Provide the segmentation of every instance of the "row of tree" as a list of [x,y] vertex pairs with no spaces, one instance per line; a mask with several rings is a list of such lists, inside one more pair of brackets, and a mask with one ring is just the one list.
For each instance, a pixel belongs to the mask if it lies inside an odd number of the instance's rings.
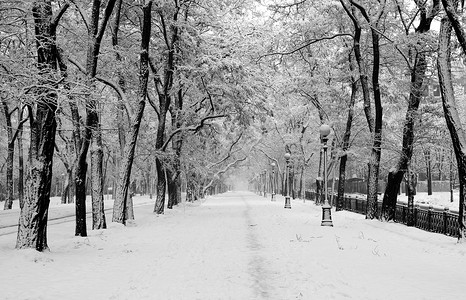
[[[322,160],[318,130],[321,123],[330,123],[334,132],[330,145],[331,153],[330,168],[339,172],[338,200],[343,198],[346,173],[368,178],[368,218],[392,219],[400,183],[408,169],[419,168],[422,162],[430,162],[435,153],[455,153],[460,185],[460,240],[464,239],[465,229],[463,217],[465,171],[461,106],[454,101],[459,92],[457,81],[464,80],[464,73],[452,73],[465,54],[462,5],[458,0],[401,1],[340,0],[336,1],[267,1],[149,0],[6,0],[0,4],[4,17],[0,22],[1,98],[4,110],[2,120],[5,127],[6,195],[5,208],[10,208],[13,200],[14,160],[18,157],[17,182],[22,183],[25,168],[25,188],[17,188],[22,209],[17,242],[17,248],[47,249],[47,214],[53,173],[66,174],[64,201],[76,201],[76,236],[86,236],[86,183],[90,186],[94,228],[106,228],[103,195],[106,180],[115,181],[115,198],[112,221],[125,224],[133,216],[130,186],[136,172],[148,186],[156,182],[155,214],[164,213],[166,195],[168,209],[181,202],[181,185],[186,184],[187,201],[201,197],[211,186],[230,184],[227,177],[237,171],[239,177],[254,177],[253,171],[275,162],[279,174],[283,174],[284,152],[291,153],[294,176],[302,191],[311,178],[321,188]],[[377,210],[378,181],[386,176],[387,182],[381,215]],[[433,84],[440,85],[441,98],[429,93]],[[23,166],[23,147],[29,147],[27,163]],[[446,139],[446,132],[451,133],[452,143]]]
[[[246,62],[251,58],[235,53],[237,47],[246,47],[239,33],[249,25],[238,26],[251,1],[227,1],[220,3],[210,1],[92,0],[58,1],[40,0],[36,1],[5,1],[1,3],[2,16],[1,30],[2,102],[4,106],[8,146],[5,210],[12,207],[15,141],[21,150],[25,143],[29,148],[26,170],[24,196],[20,195],[21,212],[16,248],[47,249],[47,222],[54,157],[60,158],[66,172],[65,201],[74,199],[76,207],[76,236],[86,236],[86,187],[88,177],[92,199],[93,229],[106,228],[103,202],[105,173],[114,168],[116,187],[112,221],[125,224],[133,216],[131,195],[128,191],[135,160],[147,174],[156,174],[156,196],[154,213],[163,214],[167,192],[168,196],[167,208],[171,208],[181,201],[181,173],[185,179],[189,202],[201,197],[210,187],[221,183],[223,174],[247,158],[246,139],[252,116],[261,114],[260,99],[253,94],[261,87],[254,86],[250,64],[239,63],[239,58]],[[111,168],[106,164],[110,155],[113,159]],[[23,131],[29,133],[29,140],[21,136]],[[148,102],[152,112],[145,110]],[[18,174],[20,183],[24,175]]]
[[[431,170],[430,164],[436,152],[450,153],[456,157],[460,194],[459,240],[463,242],[466,232],[464,210],[464,154],[462,107],[455,99],[465,99],[464,34],[463,1],[371,1],[341,0],[337,3],[320,1],[293,1],[271,5],[273,22],[282,26],[264,54],[260,59],[274,64],[283,77],[280,87],[274,86],[272,90],[282,90],[277,94],[290,100],[279,107],[287,117],[279,121],[271,119],[270,126],[284,147],[277,152],[263,148],[266,158],[259,169],[278,159],[284,166],[283,152],[292,153],[295,174],[298,169],[303,175],[309,168],[313,175],[303,176],[316,178],[317,190],[322,187],[322,154],[313,157],[312,153],[319,153],[318,147],[309,147],[310,143],[319,145],[317,129],[321,123],[330,123],[335,133],[331,142],[331,160],[330,169],[339,170],[337,209],[342,209],[347,163],[352,176],[361,170],[368,183],[367,199],[368,203],[367,218],[372,219],[378,217],[385,221],[393,220],[400,185],[409,170]],[[379,192],[383,192],[382,212],[376,211]],[[269,133],[268,146],[277,142],[277,137]],[[381,178],[386,182],[385,191],[378,190]],[[432,93],[434,86],[439,87],[440,91]],[[412,209],[414,204],[411,200],[408,206]],[[451,140],[446,140],[449,132]]]

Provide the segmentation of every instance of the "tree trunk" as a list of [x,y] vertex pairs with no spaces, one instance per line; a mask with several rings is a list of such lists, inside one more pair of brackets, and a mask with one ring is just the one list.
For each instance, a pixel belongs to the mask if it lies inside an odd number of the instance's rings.
[[181,201],[179,201],[181,194],[179,190],[180,186],[179,180],[179,174],[178,176],[172,171],[168,169],[166,170],[167,174],[167,178],[168,200],[167,207],[168,209],[172,209],[174,205],[176,205]]
[[[442,3],[445,9],[445,11],[449,19],[451,26],[453,26],[458,42],[462,49],[464,54],[466,55],[466,33],[463,25],[460,19],[460,15],[458,9],[459,0],[442,0]],[[464,5],[464,0],[462,0],[462,4]]]
[[7,152],[6,167],[7,165],[6,172],[6,197],[4,205],[4,210],[8,210],[12,208],[13,200],[13,175],[14,153],[14,145],[12,124],[11,120],[11,116],[6,99],[2,99],[3,109],[6,123],[7,139]]
[[92,225],[92,229],[106,229],[106,221],[104,209],[103,182],[102,165],[103,167],[103,154],[101,132],[99,124],[98,127],[93,133],[91,155],[91,169],[92,211],[92,217],[93,221]]
[[395,216],[396,202],[398,193],[402,179],[413,154],[414,136],[414,127],[421,96],[422,98],[421,92],[426,70],[427,69],[426,56],[424,52],[419,52],[416,57],[416,62],[411,73],[411,87],[408,106],[405,118],[403,133],[402,151],[398,160],[397,166],[390,170],[383,199],[382,210],[382,220],[388,221],[393,220]]
[[[428,195],[432,195],[432,177],[431,158],[431,153],[430,149],[426,149],[425,153],[426,165],[427,184],[427,189]],[[441,180],[440,177],[439,180]]]
[[466,222],[464,213],[466,204],[464,191],[466,183],[466,135],[462,127],[455,99],[451,71],[451,38],[452,26],[447,17],[442,18],[439,36],[439,44],[438,61],[437,61],[439,81],[445,118],[450,134],[457,162],[460,187],[459,194],[459,216],[458,221],[459,225],[458,242],[464,242],[466,235]]
[[416,189],[415,184],[415,174],[412,169],[411,170],[409,164],[408,166],[406,175],[407,187],[408,202],[407,211],[407,226],[413,226],[415,225],[414,212],[414,197]]
[[[86,61],[86,74],[87,80],[86,84],[89,89],[86,98],[86,114],[87,118],[81,145],[77,162],[75,184],[76,182],[76,227],[75,236],[87,236],[86,223],[86,179],[87,163],[86,158],[91,138],[100,123],[98,112],[98,102],[96,94],[96,89],[95,78],[97,71],[98,58],[100,51],[101,41],[109,18],[112,12],[116,0],[109,0],[106,5],[104,15],[100,18],[100,10],[101,0],[93,0],[92,14],[88,26],[88,45]],[[101,25],[98,21],[102,21]]]
[[[75,235],[84,237],[87,236],[86,221],[86,182],[87,166],[88,166],[86,161],[87,147],[85,149],[81,148],[75,174],[75,191],[76,195],[75,206],[75,216],[76,218]],[[83,139],[91,139],[90,135]],[[83,146],[89,142],[83,141]]]
[[[24,205],[24,164],[23,141],[23,126],[21,122],[18,128],[17,140],[18,156],[18,195],[20,208],[22,209]],[[20,108],[18,111],[18,119],[20,122],[23,118],[23,110],[20,106]]]
[[373,143],[369,165],[368,188],[367,197],[367,206],[366,219],[373,219],[377,217],[378,182],[380,164],[382,135],[382,110],[381,97],[379,83],[380,56],[379,41],[379,35],[373,27],[371,30],[372,34],[373,54],[374,61],[373,62],[373,71],[372,78],[374,99],[375,117],[373,137]]
[[371,103],[369,86],[368,81],[368,77],[366,69],[366,65],[362,55],[361,54],[360,44],[361,32],[362,31],[359,20],[356,16],[355,11],[353,6],[349,7],[343,0],[339,0],[345,10],[347,14],[352,20],[355,32],[353,39],[353,49],[355,57],[358,67],[360,83],[361,83],[363,98],[364,107],[364,111],[369,130],[372,133],[374,129],[374,120],[371,109]]
[[450,148],[449,167],[449,181],[450,197],[450,201],[451,203],[454,202],[453,192],[454,186],[454,181],[453,162],[453,148]]
[[63,185],[63,189],[61,197],[61,202],[62,204],[71,203],[71,199],[70,201],[71,195],[71,188],[73,185],[71,184],[73,181],[72,171],[70,170],[66,170],[66,175],[65,173],[66,178],[67,179],[63,178],[64,182]]
[[[16,246],[17,249],[34,248],[39,251],[48,250],[47,239],[47,224],[50,194],[56,127],[55,113],[57,106],[56,84],[50,84],[55,82],[57,53],[55,41],[55,33],[59,17],[52,24],[52,6],[50,0],[42,0],[33,2],[32,10],[34,19],[38,67],[40,78],[37,92],[36,111],[34,116],[33,106],[28,106],[30,125],[30,146],[28,158],[29,162],[27,170],[25,202],[20,214]],[[61,8],[59,16],[63,14],[70,5],[66,4]]]
[[[414,124],[417,117],[417,113],[420,101],[422,97],[422,89],[424,80],[426,76],[427,64],[426,46],[421,44],[417,50],[414,65],[411,70],[411,80],[410,93],[403,131],[402,150],[396,166],[390,172],[396,173],[389,177],[383,199],[381,219],[387,221],[394,219],[396,206],[397,194],[404,174],[411,159],[413,151],[414,135]],[[431,22],[438,12],[438,6],[433,6],[427,14],[426,10],[425,3],[416,3],[423,12],[423,15],[420,23],[416,29],[416,33],[420,34],[424,34],[430,30]],[[423,41],[420,38],[420,43]]]
[[163,214],[164,212],[165,198],[166,182],[165,175],[165,170],[159,158],[157,156],[156,158],[156,162],[157,182],[157,194],[156,201],[154,209],[155,214]]
[[[149,70],[149,46],[151,26],[151,11],[152,1],[149,1],[143,8],[143,22],[141,46],[138,94],[139,103],[137,112],[133,117],[130,135],[126,144],[123,159],[121,166],[117,190],[113,211],[113,222],[117,222],[125,224],[126,216],[134,218],[134,213],[132,213],[132,197],[130,197],[131,203],[127,203],[128,195],[128,190],[131,176],[131,172],[139,130],[145,107],[146,101]],[[131,206],[131,212],[126,212],[130,204]]]
[[[346,177],[346,172],[347,152],[349,145],[351,134],[351,129],[353,120],[354,110],[354,106],[357,94],[358,87],[356,78],[351,75],[351,93],[350,100],[348,106],[348,113],[345,131],[343,138],[343,143],[342,148],[343,154],[340,158],[339,176],[338,187],[338,193],[336,201],[336,211],[340,211],[344,209],[344,197]],[[354,70],[352,59],[350,55],[349,60],[351,74]]]
[[[177,135],[172,138],[172,149],[174,152],[174,156],[173,171],[167,172],[168,188],[168,208],[172,209],[171,208],[181,202],[181,154],[183,141],[183,137],[182,133],[178,133]],[[182,89],[180,88],[174,100],[174,105],[170,109],[171,114],[172,118],[172,126],[173,130],[177,130],[181,128],[182,123],[181,116],[182,118],[181,112],[183,108],[183,96]]]

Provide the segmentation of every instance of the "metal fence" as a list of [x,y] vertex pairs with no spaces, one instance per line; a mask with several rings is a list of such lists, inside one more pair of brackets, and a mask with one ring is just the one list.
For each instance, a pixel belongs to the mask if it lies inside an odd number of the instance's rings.
[[[446,207],[435,206],[427,204],[416,204],[414,207],[414,226],[419,229],[431,232],[443,234],[456,237],[459,233],[459,224],[458,220],[459,216],[459,212],[455,210],[451,210]],[[367,206],[367,198],[364,196],[344,196],[344,209],[355,213],[366,214]],[[407,203],[401,202],[397,202],[394,221],[403,224],[407,225],[408,207]],[[316,193],[313,191],[306,191],[305,195],[307,199],[315,201],[316,199]],[[377,212],[379,217],[382,210],[382,202],[379,200]]]

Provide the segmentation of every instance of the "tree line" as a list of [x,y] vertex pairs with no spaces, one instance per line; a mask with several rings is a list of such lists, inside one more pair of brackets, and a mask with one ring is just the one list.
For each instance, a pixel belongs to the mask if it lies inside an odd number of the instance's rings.
[[[321,123],[330,123],[334,133],[329,145],[331,156],[328,174],[338,173],[336,210],[341,209],[346,177],[355,175],[367,178],[368,218],[393,219],[400,184],[410,170],[420,171],[432,162],[444,174],[445,160],[455,157],[460,190],[460,241],[465,235],[464,196],[465,170],[461,105],[456,102],[464,75],[457,73],[466,52],[462,1],[453,0],[407,1],[372,1],[364,0],[314,1],[102,0],[7,0],[0,3],[1,98],[3,107],[5,174],[5,209],[11,208],[16,180],[21,211],[16,248],[47,249],[47,215],[54,171],[63,170],[63,202],[76,201],[76,236],[87,236],[86,194],[92,197],[93,229],[106,228],[103,200],[105,186],[112,177],[115,196],[112,221],[125,224],[133,218],[131,186],[136,174],[149,186],[155,181],[154,213],[161,214],[181,202],[181,188],[186,189],[187,201],[199,199],[214,185],[226,186],[233,173],[253,179],[255,170],[276,164],[278,174],[283,174],[284,152],[292,153],[292,171],[301,192],[314,181],[318,189],[322,189],[322,154],[317,130]],[[378,181],[386,179],[382,212],[377,212]],[[432,96],[432,85],[438,85],[440,96]],[[23,148],[28,149],[25,163]]]

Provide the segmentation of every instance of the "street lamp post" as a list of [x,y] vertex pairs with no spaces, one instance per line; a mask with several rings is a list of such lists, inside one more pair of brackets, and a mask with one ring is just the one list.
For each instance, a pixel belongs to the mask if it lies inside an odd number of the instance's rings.
[[271,164],[272,170],[271,187],[271,201],[275,201],[275,167],[276,165],[273,161]]
[[291,209],[290,197],[289,194],[289,162],[291,155],[290,153],[286,153],[284,157],[285,157],[286,164],[285,181],[285,204],[284,208]]
[[328,136],[331,130],[330,126],[326,124],[322,124],[320,128],[320,132],[321,140],[323,144],[324,156],[323,154],[324,174],[324,200],[324,204],[322,207],[322,219],[321,226],[333,226],[331,215],[331,206],[329,205],[328,198],[327,175],[327,147]]

